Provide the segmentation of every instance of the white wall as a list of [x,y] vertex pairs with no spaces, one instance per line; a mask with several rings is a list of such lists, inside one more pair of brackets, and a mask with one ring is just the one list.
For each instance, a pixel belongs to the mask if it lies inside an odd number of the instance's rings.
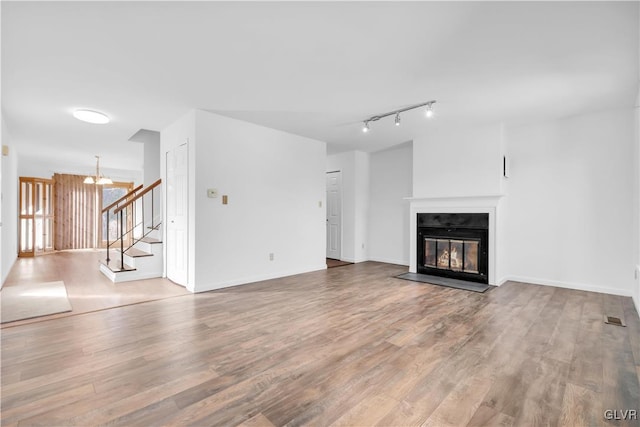
[[634,179],[633,201],[634,207],[633,213],[634,223],[634,257],[636,264],[635,281],[632,294],[637,312],[640,314],[640,89],[636,99],[636,105],[634,117],[635,121],[634,150],[634,157],[635,166],[634,170],[635,174]]
[[504,201],[508,258],[507,268],[510,278],[515,280],[632,296],[635,266],[633,236],[634,147],[634,115],[631,108],[585,115],[536,125],[508,128],[507,135],[511,165],[508,194]]
[[501,124],[451,132],[434,131],[429,135],[416,138],[413,145],[413,196],[434,198],[441,197],[477,196],[496,195],[501,193],[503,142],[503,130]]
[[161,175],[160,166],[160,137],[158,133],[158,140],[148,140],[143,143],[144,157],[143,184],[144,182],[145,187],[160,179]]
[[[144,158],[143,181],[144,186],[147,187],[156,181],[161,178],[160,137],[159,131],[157,134],[153,134],[154,137],[143,142]],[[162,191],[158,191],[154,190],[153,205],[154,203],[153,212],[154,218],[151,217],[151,209],[145,209],[145,224],[150,224],[153,219],[154,224],[159,220],[161,220]]]
[[[2,221],[3,215],[2,216],[3,206],[3,200],[4,193],[2,189],[2,156],[0,152],[0,288],[2,288],[4,282],[5,276],[5,271],[3,267],[2,247],[4,243],[3,244],[2,235],[3,225]],[[0,139],[0,149],[2,146],[2,144],[5,140],[4,135]],[[5,125],[3,119],[1,126],[4,131]]]
[[368,239],[369,189],[369,154],[357,151],[352,151],[326,156],[326,172],[335,171],[342,171],[342,243],[341,260],[352,262],[360,262],[368,260]]
[[412,197],[413,175],[412,167],[413,151],[412,143],[408,143],[392,148],[370,154],[370,204],[369,227],[369,260],[405,265],[409,265],[409,202],[403,198]]
[[7,276],[17,257],[18,249],[18,222],[17,218],[18,210],[18,157],[14,146],[11,144],[9,135],[5,126],[4,120],[2,120],[2,144],[9,147],[9,156],[2,156],[1,177],[1,188],[2,194],[1,201],[1,218],[2,222],[1,233],[1,263],[0,272],[1,278],[0,283],[4,283]]
[[[325,268],[325,168],[326,147],[325,143],[202,111],[196,111],[196,238],[196,290],[204,290],[316,270]],[[207,198],[207,188],[217,188],[221,196],[216,199]],[[221,204],[222,195],[228,195],[229,205]],[[274,260],[270,262],[269,253],[274,253]]]
[[[506,210],[506,198],[499,198],[496,204],[495,211],[496,215],[495,226],[495,233],[494,237],[495,245],[495,259],[493,263],[489,263],[495,268],[495,275],[494,284],[501,285],[509,279],[509,272],[508,268],[509,262],[509,234],[506,225],[507,221],[506,220],[508,214]],[[502,189],[506,192],[508,190]]]
[[355,164],[356,168],[355,181],[355,192],[356,196],[355,205],[355,253],[354,262],[361,262],[369,259],[369,244],[368,240],[370,203],[370,154],[356,150],[355,155]]
[[[190,113],[162,132],[162,150],[189,140],[189,205],[190,267],[189,288],[197,292],[317,270],[325,268],[325,168],[326,144],[321,142],[202,111]],[[217,188],[219,197],[207,198],[207,188]],[[228,195],[228,205],[222,205],[222,195]],[[269,253],[274,253],[274,261],[269,260]]]
[[[636,310],[640,316],[640,76],[639,74],[638,85],[638,93],[636,97],[635,111],[636,125],[635,152],[635,178],[636,187],[634,191],[635,207],[635,211],[634,215],[636,227],[635,236],[636,240],[635,244],[636,254],[635,258],[636,262],[636,266],[635,283],[633,295],[633,300],[636,306]],[[638,33],[638,46],[640,49],[640,30]],[[638,8],[638,22],[640,22],[640,8]],[[638,55],[638,61],[640,61],[640,55]],[[638,69],[640,72],[640,65]]]
[[[4,192],[2,184],[3,180],[2,165],[4,156],[0,152],[0,288],[2,288],[4,282],[5,276],[5,270],[3,265],[4,261],[2,254],[2,249],[4,245],[4,241],[2,239],[3,224],[2,219],[3,219],[4,201],[3,203]],[[0,117],[0,126],[2,130],[0,140],[0,149],[2,148],[4,143],[8,141],[8,134],[5,129],[6,125],[4,119]]]

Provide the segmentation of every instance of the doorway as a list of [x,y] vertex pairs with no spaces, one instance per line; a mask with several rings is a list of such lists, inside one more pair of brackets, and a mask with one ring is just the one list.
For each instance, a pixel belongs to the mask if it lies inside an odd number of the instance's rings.
[[166,197],[166,256],[165,261],[167,278],[175,283],[186,287],[188,283],[188,145],[186,143],[166,152]]
[[339,260],[341,259],[342,221],[342,187],[342,178],[341,171],[333,171],[326,174],[326,240],[327,244],[326,251],[326,258]]

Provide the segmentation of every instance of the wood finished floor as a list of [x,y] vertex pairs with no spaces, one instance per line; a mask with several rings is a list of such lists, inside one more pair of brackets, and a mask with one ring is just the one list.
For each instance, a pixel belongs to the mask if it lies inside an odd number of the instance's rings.
[[82,250],[78,251],[62,251],[30,258],[18,258],[12,268],[2,288],[28,283],[34,283],[54,281],[64,281],[69,301],[73,311],[3,324],[2,328],[84,313],[180,295],[192,295],[183,287],[177,285],[166,279],[161,278],[118,283],[113,283],[98,270],[99,260],[105,258],[105,252],[101,250]]
[[[482,294],[395,279],[406,267],[369,262],[190,296],[182,296],[2,329],[2,382],[1,417],[3,426],[112,425],[136,426],[175,425],[218,426],[344,425],[431,426],[639,425],[637,421],[608,421],[603,418],[604,409],[640,409],[640,321],[630,298],[509,282]],[[604,313],[624,318],[627,328],[603,324]]]

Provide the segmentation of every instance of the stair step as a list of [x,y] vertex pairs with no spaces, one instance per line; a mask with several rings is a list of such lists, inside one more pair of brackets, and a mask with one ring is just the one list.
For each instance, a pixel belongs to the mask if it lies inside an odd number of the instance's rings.
[[124,264],[122,268],[120,261],[121,260],[116,260],[112,259],[108,262],[104,260],[99,261],[113,272],[115,273],[129,271],[134,271],[137,269],[126,264]]
[[158,230],[160,229],[161,223],[159,223],[152,227],[153,226],[148,226],[146,227],[147,229]]
[[153,256],[153,254],[145,251],[143,251],[134,247],[132,247],[125,251],[125,255],[136,258],[137,257],[142,257]]
[[162,241],[158,239],[150,237],[145,237],[139,240],[142,242],[153,244],[162,243]]

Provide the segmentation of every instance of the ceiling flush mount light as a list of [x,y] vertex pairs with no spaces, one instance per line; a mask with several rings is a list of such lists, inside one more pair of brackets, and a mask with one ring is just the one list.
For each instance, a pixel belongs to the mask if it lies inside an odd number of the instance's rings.
[[109,123],[110,120],[108,116],[103,113],[91,110],[83,109],[79,109],[74,111],[73,116],[79,120],[89,123],[96,124],[104,124]]
[[96,159],[96,175],[94,176],[87,176],[82,183],[87,184],[107,185],[113,183],[111,179],[104,177],[100,174],[99,161],[100,157],[95,155]]
[[377,121],[388,116],[395,115],[395,125],[400,126],[401,119],[400,118],[400,113],[422,107],[427,106],[426,117],[431,118],[433,115],[433,111],[432,107],[436,100],[430,100],[432,101],[425,102],[394,111],[378,115],[372,116],[362,122],[364,123],[363,132],[366,133],[369,131],[369,122],[373,121]]

